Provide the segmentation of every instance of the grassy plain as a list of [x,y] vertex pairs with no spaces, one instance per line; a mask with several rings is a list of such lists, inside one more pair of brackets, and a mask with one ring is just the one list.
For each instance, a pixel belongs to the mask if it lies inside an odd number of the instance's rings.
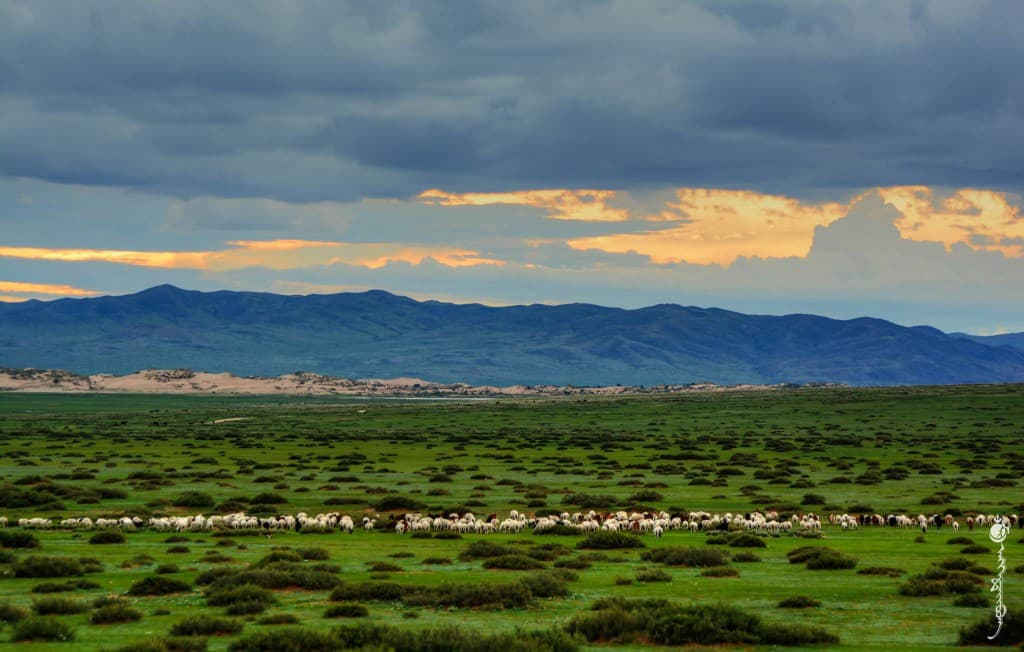
[[[238,508],[286,513],[338,511],[357,518],[377,515],[382,529],[391,517],[373,508],[384,497],[397,495],[420,502],[423,512],[523,512],[577,511],[581,501],[611,510],[638,507],[682,511],[741,512],[769,508],[790,511],[952,514],[1024,512],[1019,482],[1024,468],[1024,386],[976,386],[878,389],[828,389],[611,398],[471,401],[382,401],[261,397],[0,394],[0,517],[52,517],[215,513]],[[959,629],[991,614],[991,607],[953,607],[953,596],[909,597],[898,593],[907,578],[946,558],[962,556],[950,530],[897,529],[864,527],[850,532],[826,525],[824,540],[769,536],[755,563],[731,562],[739,577],[703,577],[699,568],[668,567],[641,560],[642,549],[613,550],[577,573],[567,597],[534,599],[527,607],[504,609],[410,607],[400,601],[366,601],[368,621],[412,629],[448,623],[484,631],[560,627],[600,598],[613,596],[727,603],[757,614],[770,623],[815,625],[839,636],[845,649],[951,649]],[[344,583],[395,581],[407,585],[512,583],[528,572],[484,569],[479,559],[460,560],[460,553],[480,538],[529,550],[552,542],[568,547],[558,559],[579,559],[588,553],[574,549],[582,536],[465,535],[460,539],[415,538],[390,532],[235,536],[228,542],[209,533],[187,533],[188,542],[168,543],[168,533],[128,532],[126,544],[89,545],[90,532],[36,531],[40,549],[11,549],[0,567],[0,601],[26,607],[36,598],[32,586],[64,579],[15,578],[8,571],[29,555],[92,557],[103,569],[83,576],[100,587],[63,593],[82,600],[124,591],[165,563],[179,567],[164,576],[192,583],[205,570],[254,564],[281,546],[325,548]],[[166,633],[191,613],[222,613],[195,592],[130,599],[144,617],[125,624],[89,625],[90,612],[57,617],[77,630],[74,643],[9,643],[10,624],[0,634],[0,649],[111,649]],[[275,590],[276,604],[266,613],[291,613],[304,628],[326,631],[344,619],[326,619],[330,590]],[[815,571],[788,562],[786,552],[807,544],[828,546],[859,559],[855,569]],[[1024,563],[1023,529],[1007,538],[1006,604],[1024,608],[1024,574],[1012,572]],[[706,545],[706,535],[669,530],[663,538],[641,537],[648,548]],[[255,632],[281,627],[248,615],[242,635],[211,636],[208,649],[221,650]],[[994,570],[997,552],[984,531],[958,533],[990,551],[965,556]],[[206,494],[215,506],[198,509],[172,505],[185,491]],[[780,599],[803,594],[822,602],[820,608],[778,609]],[[666,571],[671,582],[638,582],[636,574],[653,568]],[[896,577],[857,574],[871,566],[897,567],[907,574]],[[259,494],[273,493],[286,502],[269,506],[251,502]],[[387,562],[401,570],[373,572],[369,562]],[[614,649],[641,648],[641,637]],[[452,563],[423,564],[432,557]]]

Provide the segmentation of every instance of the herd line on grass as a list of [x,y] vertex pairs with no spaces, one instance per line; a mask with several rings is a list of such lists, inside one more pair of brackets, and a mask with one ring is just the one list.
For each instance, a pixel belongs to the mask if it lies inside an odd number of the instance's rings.
[[[398,533],[449,531],[468,534],[517,534],[526,531],[541,533],[558,529],[575,530],[582,534],[603,530],[650,534],[658,538],[671,529],[695,532],[719,530],[745,530],[768,534],[796,531],[822,530],[822,520],[817,514],[809,513],[782,518],[775,511],[719,514],[701,511],[672,515],[666,512],[564,512],[559,515],[535,516],[512,510],[506,518],[500,520],[495,512],[481,519],[471,512],[432,516],[415,512],[381,518],[363,517],[359,526],[350,515],[333,512],[310,516],[305,513],[262,517],[239,512],[223,515],[160,516],[147,518],[124,516],[113,518],[78,517],[55,520],[41,517],[19,518],[16,522],[0,515],[0,528],[15,524],[26,529],[59,529],[72,530],[117,529],[130,531],[148,529],[159,532],[242,530],[329,532],[336,530],[351,533],[358,527],[368,532],[384,530]],[[958,532],[961,524],[951,515],[862,514],[833,514],[826,516],[826,523],[847,530],[857,529],[860,525],[926,529],[947,526]],[[966,517],[965,522],[970,530],[995,523],[996,514],[979,514]],[[1013,514],[1006,516],[1012,526],[1024,526],[1024,520]]]

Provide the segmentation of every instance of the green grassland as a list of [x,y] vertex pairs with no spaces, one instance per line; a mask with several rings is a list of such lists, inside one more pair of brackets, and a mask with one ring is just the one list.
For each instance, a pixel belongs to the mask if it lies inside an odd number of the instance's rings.
[[[214,514],[242,509],[256,514],[342,512],[356,518],[377,517],[378,531],[349,534],[276,532],[273,536],[187,532],[188,541],[168,542],[172,533],[126,532],[126,543],[90,544],[91,531],[33,530],[39,548],[0,548],[0,603],[24,607],[54,594],[88,602],[105,594],[124,594],[141,578],[159,575],[191,584],[189,592],[125,599],[143,613],[140,620],[118,624],[89,624],[94,610],[54,617],[75,629],[74,642],[12,643],[14,624],[0,625],[0,649],[109,650],[166,635],[175,624],[194,614],[224,615],[225,608],[206,604],[211,584],[195,585],[209,570],[255,568],[283,550],[322,549],[331,582],[346,585],[399,583],[403,597],[444,585],[503,586],[540,574],[566,587],[555,597],[534,596],[510,608],[438,606],[401,597],[331,600],[332,589],[273,589],[273,603],[262,614],[240,615],[241,633],[208,637],[208,650],[224,650],[257,633],[294,627],[324,632],[369,623],[411,630],[447,625],[492,634],[564,627],[602,598],[664,598],[680,604],[721,603],[738,607],[772,625],[808,625],[837,635],[841,642],[808,649],[952,649],[961,629],[991,615],[992,607],[953,607],[954,595],[911,597],[898,592],[909,578],[948,558],[964,558],[994,573],[997,547],[981,529],[957,533],[989,550],[963,554],[950,529],[863,527],[851,532],[826,524],[823,539],[785,535],[763,538],[767,546],[749,549],[709,544],[707,534],[669,530],[663,537],[641,536],[644,548],[596,551],[577,549],[583,535],[465,534],[458,538],[417,538],[386,531],[395,514],[375,507],[392,495],[417,502],[422,512],[535,513],[645,509],[726,513],[773,509],[783,513],[865,511],[956,515],[962,525],[969,513],[1024,513],[1020,483],[1024,465],[1024,385],[878,389],[818,389],[609,398],[464,401],[401,401],[282,397],[0,394],[0,515],[12,520],[6,532],[21,531],[15,520],[26,517]],[[37,584],[66,582],[68,578],[14,577],[15,569],[30,556],[93,558],[91,572],[71,578],[99,585],[53,594],[31,593]],[[681,546],[724,549],[738,577],[706,577],[701,567],[669,566],[642,558],[647,550]],[[541,560],[541,570],[492,570],[464,554],[474,541],[501,543]],[[1024,530],[1015,529],[1006,542],[1006,602],[1013,615],[1024,607]],[[814,570],[788,560],[787,552],[806,545],[826,546],[858,560],[854,569]],[[638,649],[651,641],[640,633],[615,640],[579,641],[581,649]],[[354,601],[367,606],[368,617],[325,618],[329,606]],[[779,600],[800,595],[816,599],[820,607],[779,609]],[[174,506],[187,491],[210,499],[203,508]],[[293,614],[298,625],[260,624],[267,614]],[[898,576],[858,574],[868,567],[894,567],[906,572]],[[638,581],[654,569],[666,573],[670,581]],[[762,561],[740,563],[735,556],[752,550]],[[282,503],[252,502],[260,494],[274,494]],[[577,567],[566,577],[559,566]]]

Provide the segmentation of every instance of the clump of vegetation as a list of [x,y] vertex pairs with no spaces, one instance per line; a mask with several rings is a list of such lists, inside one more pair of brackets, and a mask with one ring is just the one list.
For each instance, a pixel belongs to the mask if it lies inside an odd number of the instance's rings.
[[208,648],[207,638],[187,636],[173,637],[166,636],[147,639],[119,648],[116,652],[206,652]]
[[263,616],[256,621],[258,624],[265,625],[289,625],[296,624],[300,621],[294,614],[288,613],[280,613],[278,614],[272,614]]
[[640,635],[654,643],[665,645],[686,645],[690,644],[713,645],[720,644],[805,645],[838,643],[838,637],[822,629],[796,625],[777,625],[765,623],[758,616],[728,605],[720,604],[682,605],[663,600],[627,600],[619,598],[610,598],[597,601],[590,611],[573,617],[566,626],[567,632],[580,635],[592,642],[628,643]]
[[100,585],[92,581],[81,579],[82,580],[69,581],[61,583],[42,583],[35,586],[31,589],[31,593],[40,594],[44,594],[66,592],[81,590],[89,590],[99,588]]
[[738,577],[740,573],[738,569],[728,566],[717,566],[704,569],[701,573],[702,576],[707,577]]
[[[992,613],[971,625],[960,630],[958,645],[990,645],[994,642],[988,639],[998,626],[996,615]],[[1004,616],[1002,629],[999,636],[999,645],[1009,646],[1024,643],[1024,608],[1009,608]]]
[[370,572],[381,573],[401,572],[405,569],[392,563],[382,561],[368,561],[366,564]]
[[518,554],[508,554],[486,559],[483,563],[483,567],[489,569],[520,570],[534,570],[546,568],[544,564],[529,556]]
[[589,535],[575,546],[578,549],[597,549],[599,550],[618,549],[644,548],[646,546],[641,539],[634,535],[626,533],[614,531],[598,531]]
[[373,505],[373,509],[379,512],[394,511],[398,511],[402,510],[409,511],[421,510],[427,507],[425,504],[410,497],[398,495],[390,495],[382,498]]
[[15,577],[24,578],[49,578],[79,576],[86,572],[81,562],[75,559],[66,557],[52,557],[30,556],[15,564],[13,568]]
[[821,607],[821,602],[807,596],[800,595],[783,599],[778,603],[778,607],[783,608],[806,608]]
[[659,569],[639,570],[635,575],[636,581],[644,583],[655,582],[671,582],[672,580],[671,576],[663,570]]
[[14,605],[8,601],[0,603],[0,623],[12,624],[29,617],[31,614],[27,609]]
[[140,620],[143,616],[142,611],[127,604],[122,602],[113,602],[98,608],[90,615],[90,624],[107,624],[132,622]]
[[506,584],[444,584],[437,586],[406,585],[390,582],[343,583],[336,587],[330,596],[331,601],[374,601],[401,602],[408,606],[443,608],[473,608],[504,609],[525,607],[535,598],[566,597],[569,593],[565,575],[550,572],[528,575],[515,582]]
[[226,606],[228,615],[247,615],[261,613],[268,607],[275,604],[276,600],[270,591],[261,587],[250,584],[216,588],[210,591],[206,597],[207,604],[211,606]]
[[670,566],[703,567],[723,566],[728,563],[728,554],[716,548],[704,548],[671,546],[650,550],[645,550],[641,555],[641,559]]
[[65,615],[81,613],[88,609],[88,605],[83,602],[69,598],[60,596],[53,596],[34,600],[31,607],[34,612],[40,615]]
[[113,530],[103,530],[92,535],[89,540],[89,544],[122,544],[126,542],[126,538],[123,533]]
[[891,567],[879,567],[868,567],[858,570],[856,574],[863,575],[872,575],[892,577],[899,577],[906,573],[906,571],[902,569]]
[[169,632],[173,636],[204,636],[238,634],[243,628],[243,624],[240,620],[206,615],[196,615],[184,619],[174,624]]
[[485,652],[489,650],[507,650],[511,652],[575,652],[578,648],[577,642],[564,631],[555,630],[525,631],[519,630],[494,634],[452,625],[413,630],[370,623],[362,623],[338,627],[326,632],[297,628],[263,631],[231,644],[229,652],[333,652],[346,649],[387,649],[417,651],[442,650],[460,650],[468,652]]
[[368,616],[369,612],[366,606],[358,603],[345,603],[330,606],[325,612],[324,618],[359,618]]
[[807,568],[811,570],[823,570],[850,569],[855,567],[858,561],[857,559],[830,548],[817,546],[804,546],[792,550],[786,555],[790,563],[805,563]]
[[743,563],[749,563],[762,561],[761,557],[756,554],[757,553],[746,551],[741,551],[734,554],[732,558],[732,562]]
[[201,508],[203,509],[215,506],[215,500],[208,494],[197,491],[188,491],[179,495],[172,501],[172,505],[178,507]]
[[12,629],[11,642],[41,641],[55,641],[66,642],[74,640],[75,633],[72,627],[50,616],[31,616],[16,622]]
[[134,582],[127,592],[128,595],[137,596],[142,596],[165,595],[183,592],[189,592],[192,590],[190,585],[182,581],[171,578],[160,576],[150,576]]
[[32,533],[28,532],[14,530],[0,529],[0,547],[11,549],[25,549],[38,548],[40,544],[38,539]]

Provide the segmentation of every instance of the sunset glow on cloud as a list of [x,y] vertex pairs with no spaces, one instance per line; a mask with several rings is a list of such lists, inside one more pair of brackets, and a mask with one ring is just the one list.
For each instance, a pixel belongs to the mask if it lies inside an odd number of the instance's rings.
[[168,269],[185,269],[220,272],[256,267],[278,270],[294,269],[316,265],[346,264],[375,269],[397,262],[418,265],[429,259],[449,267],[466,267],[480,265],[502,265],[503,261],[480,256],[477,251],[460,248],[407,246],[396,243],[352,243],[294,240],[275,240],[271,241],[231,241],[232,248],[220,250],[183,252],[68,249],[52,249],[33,247],[0,247],[0,257],[70,262],[88,262],[97,261],[144,267]]
[[610,202],[616,198],[616,191],[610,190],[576,189],[545,189],[498,193],[450,193],[437,189],[429,189],[417,195],[417,199],[425,203],[446,206],[518,205],[540,208],[546,211],[548,216],[553,219],[605,222],[618,222],[630,219],[627,209],[610,207]]

